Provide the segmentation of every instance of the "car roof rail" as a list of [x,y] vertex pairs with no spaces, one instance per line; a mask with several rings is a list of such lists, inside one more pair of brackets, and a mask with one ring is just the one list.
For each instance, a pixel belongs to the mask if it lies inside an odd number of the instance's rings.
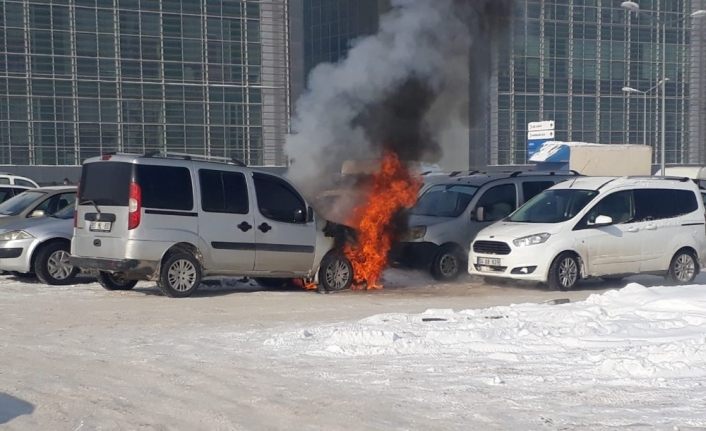
[[247,165],[242,161],[234,157],[228,157],[182,153],[157,150],[153,150],[145,153],[143,157],[151,158],[155,157],[170,158],[178,158],[184,160],[192,160],[211,161],[225,163],[230,163],[240,167],[247,167]]
[[449,177],[455,177],[461,174],[463,172],[461,171],[454,171],[449,174]]
[[582,176],[584,175],[575,170],[569,170],[569,174],[570,173],[576,176]]
[[528,171],[515,171],[511,173],[510,176],[512,178],[518,177],[520,175],[527,172]]

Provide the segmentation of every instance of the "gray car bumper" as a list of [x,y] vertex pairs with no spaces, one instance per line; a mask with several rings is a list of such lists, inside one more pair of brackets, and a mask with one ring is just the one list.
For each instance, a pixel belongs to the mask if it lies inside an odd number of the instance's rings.
[[70,259],[71,264],[84,270],[88,270],[101,271],[113,273],[120,273],[127,279],[151,280],[156,276],[159,266],[159,262],[147,261],[132,259],[125,259],[121,260],[79,257],[72,256]]

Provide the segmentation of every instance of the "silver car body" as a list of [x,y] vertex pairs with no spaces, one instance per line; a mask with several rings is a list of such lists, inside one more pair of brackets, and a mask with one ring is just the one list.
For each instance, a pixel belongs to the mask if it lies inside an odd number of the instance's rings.
[[[420,193],[420,199],[416,207],[411,210],[408,222],[409,229],[405,239],[399,244],[394,252],[394,258],[403,263],[418,267],[427,267],[443,246],[454,246],[467,255],[472,241],[481,230],[507,216],[530,198],[557,183],[576,177],[575,175],[536,172],[492,173],[466,173],[457,172],[450,174],[433,174],[425,177],[425,183]],[[459,203],[457,208],[447,211],[440,207],[439,202],[429,205],[429,215],[420,208],[424,205],[425,195],[444,189],[452,190],[460,187],[465,188],[471,195]],[[483,209],[483,217],[479,220],[478,209],[485,202],[493,202],[499,200],[492,198],[501,190],[508,190],[507,187],[514,187],[511,193],[513,201],[511,205],[499,205],[505,202],[498,202]]]
[[[325,221],[317,217],[296,190],[281,177],[232,164],[174,158],[117,154],[90,159],[85,161],[71,252],[73,264],[81,268],[121,274],[130,279],[155,280],[159,278],[160,266],[168,252],[176,248],[185,248],[197,256],[202,266],[204,276],[225,275],[280,277],[315,277],[321,260],[334,247],[334,239],[324,233]],[[295,222],[279,221],[265,215],[255,183],[255,178],[263,178],[279,187],[289,190],[291,199],[301,199],[306,211],[306,220]],[[180,201],[161,202],[144,189],[160,182],[153,172],[173,173],[161,168],[180,168],[183,176],[173,180],[175,188],[185,188],[184,183],[188,178],[189,184]],[[244,180],[242,192],[247,191],[247,201],[236,202],[236,207],[221,211],[204,208],[210,198],[220,199],[218,187],[223,187],[224,196],[230,190],[224,186],[226,178]],[[130,204],[126,193],[131,181],[140,187],[139,225],[130,229]],[[204,187],[205,177],[221,177],[216,187]],[[115,199],[106,199],[106,187],[116,187]],[[109,177],[102,185],[91,172]],[[137,177],[149,175],[151,181],[138,181]]]
[[77,189],[76,186],[53,186],[30,189],[0,204],[0,229],[4,229],[7,226],[16,222],[36,217],[42,217],[53,213],[60,210],[66,206],[74,204]]
[[21,238],[12,240],[0,240],[0,271],[13,271],[23,273],[29,273],[33,271],[32,264],[33,258],[43,245],[53,241],[61,241],[70,242],[73,234],[73,219],[61,219],[49,216],[49,217],[16,220],[12,223],[4,226],[0,230],[0,239],[5,236],[12,235]]

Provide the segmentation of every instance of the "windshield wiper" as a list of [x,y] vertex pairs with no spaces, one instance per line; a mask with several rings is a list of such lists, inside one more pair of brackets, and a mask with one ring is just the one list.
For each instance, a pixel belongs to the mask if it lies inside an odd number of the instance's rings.
[[84,200],[79,202],[79,205],[89,204],[93,205],[95,209],[99,215],[101,214],[101,210],[99,208],[97,203],[93,200]]

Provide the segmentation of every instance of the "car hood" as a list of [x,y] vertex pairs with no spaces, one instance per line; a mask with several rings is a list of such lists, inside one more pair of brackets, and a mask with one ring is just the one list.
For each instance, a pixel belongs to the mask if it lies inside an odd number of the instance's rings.
[[414,215],[410,215],[408,219],[408,224],[410,227],[423,226],[431,226],[449,221],[455,219],[451,217],[438,217],[434,216]]
[[526,223],[504,222],[498,222],[486,228],[479,233],[477,239],[504,239],[508,240],[515,239],[531,235],[542,233],[557,234],[561,229],[563,223]]
[[45,233],[62,234],[67,237],[71,237],[73,229],[73,219],[61,219],[50,217],[41,217],[43,218],[20,219],[16,219],[11,223],[0,225],[0,232],[23,230],[33,235],[33,236],[38,237]]

